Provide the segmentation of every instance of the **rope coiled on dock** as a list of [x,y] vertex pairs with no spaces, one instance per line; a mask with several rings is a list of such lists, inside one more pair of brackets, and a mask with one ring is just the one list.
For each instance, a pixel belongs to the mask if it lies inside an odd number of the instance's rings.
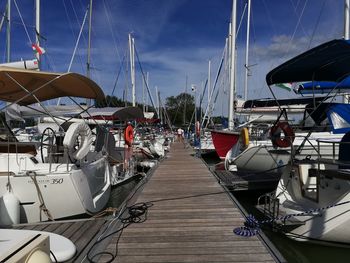
[[[118,245],[121,235],[122,237],[123,230],[132,224],[137,223],[144,223],[147,219],[148,209],[154,205],[154,203],[179,200],[191,198],[196,198],[211,195],[225,194],[227,191],[221,191],[217,192],[207,193],[202,194],[183,196],[160,199],[157,199],[146,202],[137,203],[131,206],[126,206],[116,215],[113,218],[104,230],[103,230],[101,235],[93,245],[92,245],[87,253],[86,259],[90,262],[95,263],[95,259],[99,260],[99,257],[104,256],[109,256],[109,259],[104,258],[104,262],[113,262],[118,254]],[[103,251],[92,254],[92,252],[96,245],[115,234],[119,234],[116,238],[115,249],[115,253],[107,251]],[[111,233],[106,234],[109,228],[113,227],[112,223],[117,222],[117,221],[123,224]],[[141,183],[138,188],[142,187],[144,183]],[[131,200],[132,196],[127,201]]]
[[238,227],[233,230],[233,232],[237,235],[245,237],[249,237],[257,235],[259,233],[260,227],[259,223],[255,218],[253,215],[248,215],[244,224],[244,226]]
[[118,220],[122,223],[122,226],[116,230],[108,234],[97,240],[94,244],[89,250],[87,254],[87,261],[95,263],[94,258],[102,256],[110,256],[111,258],[105,262],[113,262],[117,255],[118,251],[117,248],[115,254],[108,251],[103,251],[93,254],[95,255],[90,256],[91,251],[96,245],[104,240],[109,237],[118,233],[119,234],[117,238],[117,245],[123,231],[123,230],[132,224],[137,223],[144,223],[147,219],[148,208],[154,205],[149,202],[143,202],[141,203],[137,203],[131,206],[125,208],[124,212],[119,215],[124,215],[124,217],[121,216],[116,218]]

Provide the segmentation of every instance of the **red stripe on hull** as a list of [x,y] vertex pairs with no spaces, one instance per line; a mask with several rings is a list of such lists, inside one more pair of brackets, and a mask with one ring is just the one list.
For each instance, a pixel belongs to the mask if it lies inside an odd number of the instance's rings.
[[240,134],[239,132],[225,131],[211,131],[212,140],[216,151],[218,155],[221,159],[225,159],[227,152],[238,142]]

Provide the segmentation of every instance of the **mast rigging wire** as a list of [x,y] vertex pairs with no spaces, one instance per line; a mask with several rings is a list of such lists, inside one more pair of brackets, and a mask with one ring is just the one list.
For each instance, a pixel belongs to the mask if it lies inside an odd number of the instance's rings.
[[88,6],[85,13],[83,21],[76,43],[72,56],[70,62],[67,72],[70,72],[72,65],[75,55],[75,54],[77,50],[81,35],[82,35],[82,31],[86,21],[87,16],[89,9],[89,4]]
[[22,15],[17,4],[16,0],[13,0],[16,8],[18,12],[20,19],[24,28],[26,34],[28,38],[30,44],[32,44],[33,43],[31,39],[25,23],[24,22]]
[[149,97],[151,101],[152,105],[154,108],[155,109],[156,109],[153,99],[152,95],[148,86],[148,84],[146,80],[146,79],[141,63],[139,59],[138,53],[135,45],[135,53],[137,60],[138,63],[140,68],[143,79],[143,80],[145,83],[145,85],[147,89]]

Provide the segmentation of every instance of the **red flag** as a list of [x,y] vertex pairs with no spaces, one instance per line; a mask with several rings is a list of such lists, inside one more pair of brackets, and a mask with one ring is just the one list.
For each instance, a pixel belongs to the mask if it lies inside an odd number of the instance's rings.
[[33,52],[40,54],[38,55],[43,55],[45,52],[44,48],[41,47],[37,44],[32,44],[32,49],[35,51]]

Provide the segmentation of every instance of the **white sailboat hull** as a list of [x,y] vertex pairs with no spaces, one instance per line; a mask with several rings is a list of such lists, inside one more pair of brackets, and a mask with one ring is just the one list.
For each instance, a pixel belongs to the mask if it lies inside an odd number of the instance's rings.
[[[110,195],[110,173],[108,164],[105,158],[100,158],[86,165],[82,165],[80,170],[74,165],[70,164],[68,168],[66,164],[52,164],[51,171],[49,171],[49,164],[45,163],[32,163],[30,154],[23,154],[17,157],[13,154],[9,154],[10,158],[10,176],[7,176],[7,170],[8,154],[2,154],[0,157],[1,176],[0,177],[0,197],[7,192],[6,186],[9,182],[14,195],[20,200],[20,223],[36,222],[49,220],[47,215],[39,208],[44,204],[48,210],[53,219],[65,218],[83,214],[93,214],[99,212],[105,207]],[[27,171],[32,171],[32,178],[29,176]],[[20,161],[16,164],[16,159]],[[39,199],[42,195],[42,201]]]
[[[307,239],[345,243],[350,243],[350,181],[331,177],[320,176],[320,178],[310,175],[309,168],[317,169],[318,165],[316,162],[300,163],[293,167],[293,173],[289,166],[282,176],[277,188],[276,193],[278,197],[282,214],[297,214],[309,211],[313,211],[311,213],[295,217],[301,224],[297,227],[288,231],[288,236],[300,240]],[[325,169],[328,165],[321,164],[320,169]],[[326,207],[330,208],[324,209]]]
[[[271,140],[260,141],[252,142],[245,151],[240,152],[239,144],[235,145],[229,152],[226,157],[225,162],[236,165],[237,170],[255,172],[270,172],[280,174],[284,171],[284,168],[290,160],[291,155],[290,148],[279,148],[277,149],[272,146]],[[318,146],[317,139],[326,139],[339,140],[343,135],[337,135],[327,132],[323,132],[321,133],[314,133],[305,144],[301,151],[296,157],[300,159],[307,158],[317,158],[318,154],[317,150]],[[322,157],[329,158],[336,158],[338,151],[338,145],[333,146],[331,143],[324,143],[320,142],[320,153]],[[301,145],[306,134],[299,134],[294,141],[293,146],[295,150]]]

